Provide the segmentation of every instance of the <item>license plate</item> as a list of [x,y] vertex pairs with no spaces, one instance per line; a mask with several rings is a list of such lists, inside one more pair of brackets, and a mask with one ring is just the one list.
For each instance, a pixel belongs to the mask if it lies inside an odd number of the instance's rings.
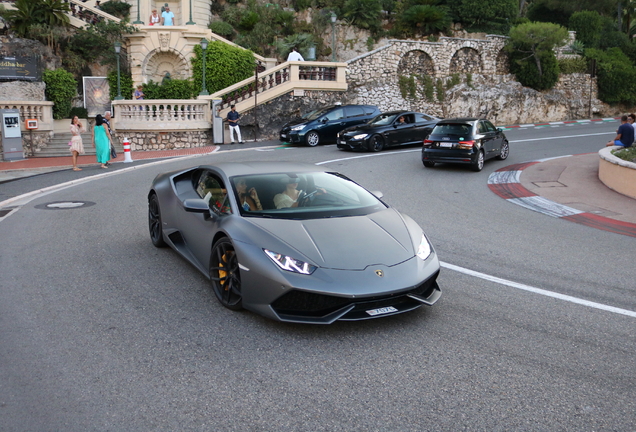
[[399,311],[395,307],[389,306],[390,307],[386,307],[365,311],[371,316],[375,316]]
[[439,147],[451,148],[453,145],[453,143],[447,142],[439,142]]

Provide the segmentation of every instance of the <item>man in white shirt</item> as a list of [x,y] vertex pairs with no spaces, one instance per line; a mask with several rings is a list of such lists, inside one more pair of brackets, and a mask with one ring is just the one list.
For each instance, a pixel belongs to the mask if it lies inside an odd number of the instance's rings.
[[296,47],[293,47],[292,51],[290,52],[288,56],[287,61],[304,61],[304,59],[300,53],[298,52]]

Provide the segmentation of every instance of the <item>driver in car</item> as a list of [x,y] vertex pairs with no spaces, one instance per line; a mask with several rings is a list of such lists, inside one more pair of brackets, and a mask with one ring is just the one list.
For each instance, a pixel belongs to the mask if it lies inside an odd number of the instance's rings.
[[277,209],[294,207],[298,207],[300,202],[311,195],[315,194],[319,195],[328,193],[322,188],[316,188],[316,190],[310,194],[304,194],[302,190],[297,189],[299,180],[298,177],[288,177],[281,180],[286,184],[284,191],[274,196],[274,204]]

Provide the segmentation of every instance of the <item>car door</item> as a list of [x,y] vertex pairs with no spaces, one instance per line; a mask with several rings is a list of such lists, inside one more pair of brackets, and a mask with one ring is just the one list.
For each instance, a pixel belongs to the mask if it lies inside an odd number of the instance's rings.
[[337,107],[325,114],[320,120],[322,127],[318,128],[321,139],[324,142],[335,142],[337,133],[346,127],[345,115],[343,107]]
[[491,143],[492,149],[491,158],[499,155],[501,151],[501,147],[503,143],[504,137],[502,131],[497,128],[488,120],[483,120],[489,133],[492,133],[493,138]]
[[484,151],[484,157],[487,159],[491,157],[493,152],[494,142],[495,137],[493,131],[489,131],[487,126],[484,120],[479,120],[477,127],[478,132],[481,137],[480,139],[482,148]]
[[198,197],[207,201],[210,211],[209,213],[191,212],[184,212],[183,219],[180,224],[182,236],[188,251],[201,269],[207,274],[210,253],[214,236],[222,219],[232,214],[232,210],[229,201],[228,192],[220,175],[210,170],[204,169],[195,181],[195,187]]
[[415,123],[413,134],[413,143],[421,143],[428,137],[437,123],[437,119],[424,114],[418,113],[414,113]]
[[365,112],[361,106],[345,106],[345,117],[346,127],[354,126],[365,123],[367,120],[365,116]]

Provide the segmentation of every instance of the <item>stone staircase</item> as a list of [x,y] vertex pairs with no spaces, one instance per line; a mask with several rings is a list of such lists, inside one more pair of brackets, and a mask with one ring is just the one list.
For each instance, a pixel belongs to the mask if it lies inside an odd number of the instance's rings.
[[[55,133],[55,135],[47,146],[43,148],[33,156],[37,158],[69,156],[70,154],[68,143],[71,139],[71,132],[66,133]],[[84,155],[95,155],[95,149],[92,142],[92,133],[85,133],[81,135],[85,152]],[[123,152],[123,147],[119,144],[118,140],[115,140],[114,146],[118,154]]]

